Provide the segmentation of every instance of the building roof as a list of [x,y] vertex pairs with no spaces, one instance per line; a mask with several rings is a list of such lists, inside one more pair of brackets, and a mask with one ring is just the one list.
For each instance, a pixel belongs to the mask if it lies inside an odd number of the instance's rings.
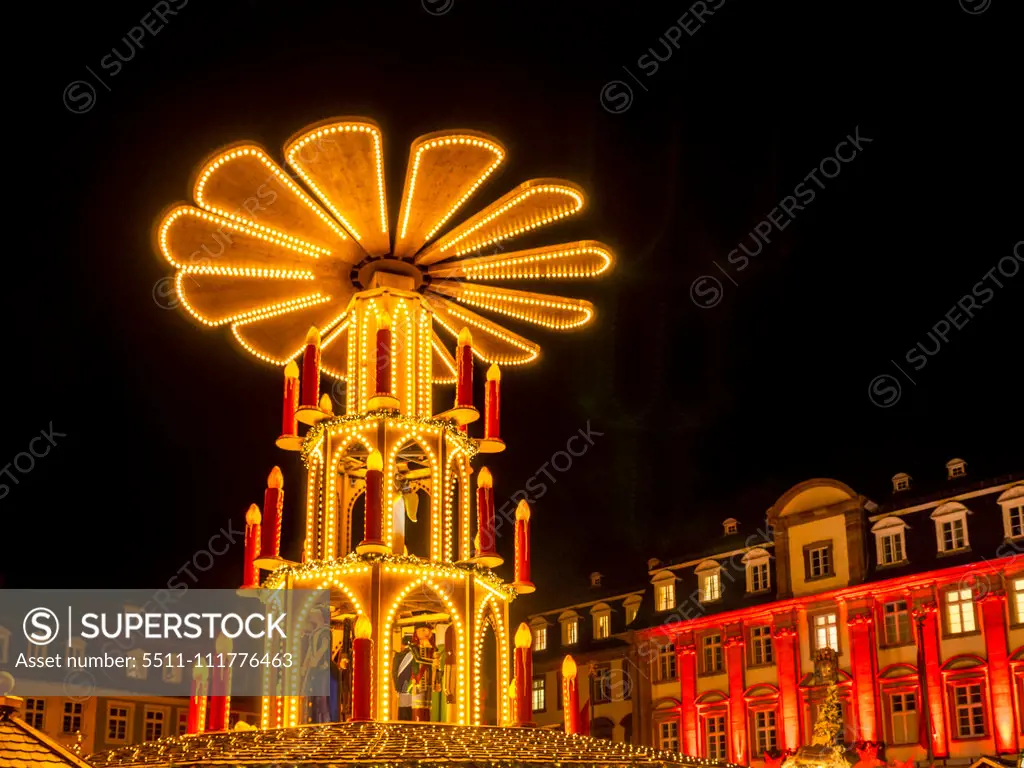
[[21,705],[21,700],[14,697],[0,696],[0,768],[92,768],[87,763],[59,744],[16,716],[17,711]]
[[90,757],[97,768],[132,766],[179,766],[225,764],[240,766],[351,764],[388,764],[409,766],[417,762],[471,765],[500,762],[536,765],[571,763],[581,768],[601,766],[719,766],[727,764],[602,739],[567,735],[563,732],[538,728],[452,725],[432,723],[410,723],[348,722],[253,731],[232,732],[174,737],[99,753]]

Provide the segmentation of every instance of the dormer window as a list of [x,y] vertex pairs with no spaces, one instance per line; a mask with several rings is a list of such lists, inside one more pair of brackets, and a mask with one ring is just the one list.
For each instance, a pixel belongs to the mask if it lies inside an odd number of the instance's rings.
[[594,572],[590,574],[590,584],[591,588],[597,588],[601,587],[602,574],[599,572]]
[[948,479],[953,479],[965,476],[966,474],[966,463],[963,459],[955,458],[946,463]]
[[738,521],[733,518],[729,518],[723,522],[724,534],[726,536],[738,533]]
[[595,640],[605,639],[610,637],[610,617],[611,611],[610,606],[606,603],[599,603],[592,608],[591,612],[593,619],[593,636]]
[[707,560],[696,568],[695,572],[698,578],[699,588],[699,599],[701,603],[715,602],[722,598],[722,589],[721,566],[716,560]]
[[567,646],[571,646],[577,644],[579,640],[579,616],[575,611],[569,610],[561,613],[558,619],[562,629],[562,645]]
[[896,565],[906,562],[906,544],[905,531],[909,526],[899,517],[890,517],[877,522],[870,531],[876,536],[877,561],[880,566]]
[[625,623],[627,627],[634,621],[637,615],[642,599],[639,595],[632,595],[623,602],[623,606],[625,613]]
[[770,555],[766,550],[759,548],[751,549],[744,557],[742,561],[746,567],[746,586],[748,594],[755,594],[767,592],[771,589],[770,568]]
[[671,571],[664,570],[657,573],[652,579],[652,584],[654,588],[655,598],[655,611],[660,612],[671,610],[676,607],[675,585],[676,577]]
[[533,651],[537,652],[546,650],[548,643],[548,626],[546,621],[542,618],[538,617],[533,620],[530,625],[533,641]]
[[971,511],[958,502],[950,502],[939,507],[932,513],[931,518],[935,521],[937,542],[937,548],[940,553],[947,553],[959,551],[969,548],[969,542],[967,522],[967,516]]
[[996,501],[1002,507],[1005,539],[1014,540],[1024,538],[1024,484],[1019,484],[1006,490]]
[[911,481],[910,475],[903,473],[898,473],[892,477],[893,489],[894,492],[900,492],[909,490]]

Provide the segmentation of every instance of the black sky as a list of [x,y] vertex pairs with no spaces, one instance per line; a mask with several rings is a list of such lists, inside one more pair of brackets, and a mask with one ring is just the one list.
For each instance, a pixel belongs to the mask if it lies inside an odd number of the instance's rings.
[[[41,9],[48,17],[16,34],[27,53],[12,72],[30,94],[12,114],[10,194],[25,194],[7,205],[6,347],[4,463],[49,425],[67,435],[0,499],[0,572],[7,587],[161,586],[222,526],[260,499],[268,469],[280,462],[289,491],[285,542],[297,555],[301,484],[298,459],[274,449],[281,373],[239,352],[224,330],[205,330],[153,301],[154,285],[170,272],[152,250],[152,226],[166,204],[187,199],[193,166],[222,144],[249,138],[275,151],[301,126],[330,116],[370,115],[384,128],[388,188],[395,209],[410,142],[419,134],[455,126],[490,132],[510,150],[505,168],[465,209],[467,215],[529,177],[563,177],[580,183],[591,196],[588,214],[523,244],[595,237],[615,247],[619,263],[607,280],[566,290],[596,301],[597,324],[566,336],[527,329],[544,349],[543,362],[504,376],[504,431],[511,450],[491,462],[500,502],[525,484],[582,427],[602,433],[534,505],[535,581],[552,585],[593,571],[642,573],[646,557],[688,552],[730,515],[753,524],[792,483],[827,475],[877,497],[895,472],[938,476],[946,459],[962,455],[979,474],[1022,468],[1021,337],[1024,267],[917,372],[904,357],[1024,237],[1019,54],[1007,0],[971,15],[955,0],[910,4],[728,1],[671,50],[663,40],[689,3],[524,3],[455,1],[444,15],[430,2],[189,2],[113,76],[100,63],[144,17],[152,3]],[[725,257],[857,127],[871,141],[741,273]],[[241,544],[199,579],[202,587],[234,586],[240,575]],[[889,409],[871,404],[868,383],[883,373],[897,376],[903,396]],[[701,309],[690,300],[690,284],[704,274],[722,280],[721,303]],[[64,88],[77,79],[96,86],[95,104],[81,115],[65,108]],[[601,106],[601,90],[614,79],[632,86],[633,103],[618,115]],[[637,60],[650,48],[669,57],[654,74]]]

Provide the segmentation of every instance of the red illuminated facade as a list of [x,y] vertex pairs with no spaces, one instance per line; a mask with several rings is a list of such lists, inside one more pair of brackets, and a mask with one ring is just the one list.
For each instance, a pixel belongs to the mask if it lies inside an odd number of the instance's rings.
[[[611,668],[610,678],[630,680],[594,708],[595,717],[617,705],[614,721],[628,708],[630,729],[613,730],[609,736],[748,765],[807,744],[824,689],[813,680],[814,651],[827,646],[838,652],[840,695],[848,744],[859,743],[889,762],[935,760],[1018,754],[1024,741],[1024,486],[1024,473],[978,481],[968,475],[964,461],[952,460],[931,488],[919,489],[907,475],[896,475],[887,501],[878,504],[839,481],[819,478],[796,485],[776,501],[763,524],[746,526],[731,518],[705,551],[670,563],[649,562],[649,582],[638,609],[625,609],[635,591],[583,601],[531,616],[535,632],[549,626],[547,651],[535,654],[536,674],[543,676],[566,652]],[[613,631],[606,638],[586,615],[587,606],[611,604]],[[578,622],[578,629],[566,632],[565,620]]]

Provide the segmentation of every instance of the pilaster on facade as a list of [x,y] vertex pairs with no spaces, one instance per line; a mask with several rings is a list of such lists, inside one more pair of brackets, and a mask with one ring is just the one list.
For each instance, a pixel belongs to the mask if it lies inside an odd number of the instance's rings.
[[680,684],[680,699],[681,717],[680,728],[682,739],[682,746],[685,754],[694,755],[699,754],[698,716],[696,707],[697,689],[696,645],[692,642],[684,644],[677,641],[676,649],[677,653],[677,672]]
[[940,670],[941,662],[937,613],[937,605],[933,601],[917,604],[913,615],[918,625],[919,658],[924,669],[924,676],[926,683],[926,690],[922,691],[922,696],[927,702],[927,718],[930,734],[932,757],[937,758],[945,758],[949,756],[946,723],[944,717],[942,676]]
[[1010,672],[1006,619],[1006,597],[1004,591],[989,591],[978,599],[981,609],[987,655],[992,718],[997,752],[1001,754],[1015,753],[1019,750],[1015,725],[1013,685]]
[[745,765],[748,761],[747,720],[747,712],[745,699],[744,654],[745,644],[741,625],[736,625],[734,629],[737,633],[726,638],[725,645],[729,698],[729,721],[731,752],[730,759],[734,764]]
[[873,622],[873,615],[869,612],[864,612],[848,617],[851,673],[853,680],[853,694],[857,737],[859,741],[878,742],[878,720],[876,708],[875,679],[877,668]]
[[779,750],[794,749],[801,744],[800,701],[798,686],[800,678],[800,658],[796,626],[778,626],[773,627],[773,640],[776,661],[778,682],[781,726],[778,730]]

